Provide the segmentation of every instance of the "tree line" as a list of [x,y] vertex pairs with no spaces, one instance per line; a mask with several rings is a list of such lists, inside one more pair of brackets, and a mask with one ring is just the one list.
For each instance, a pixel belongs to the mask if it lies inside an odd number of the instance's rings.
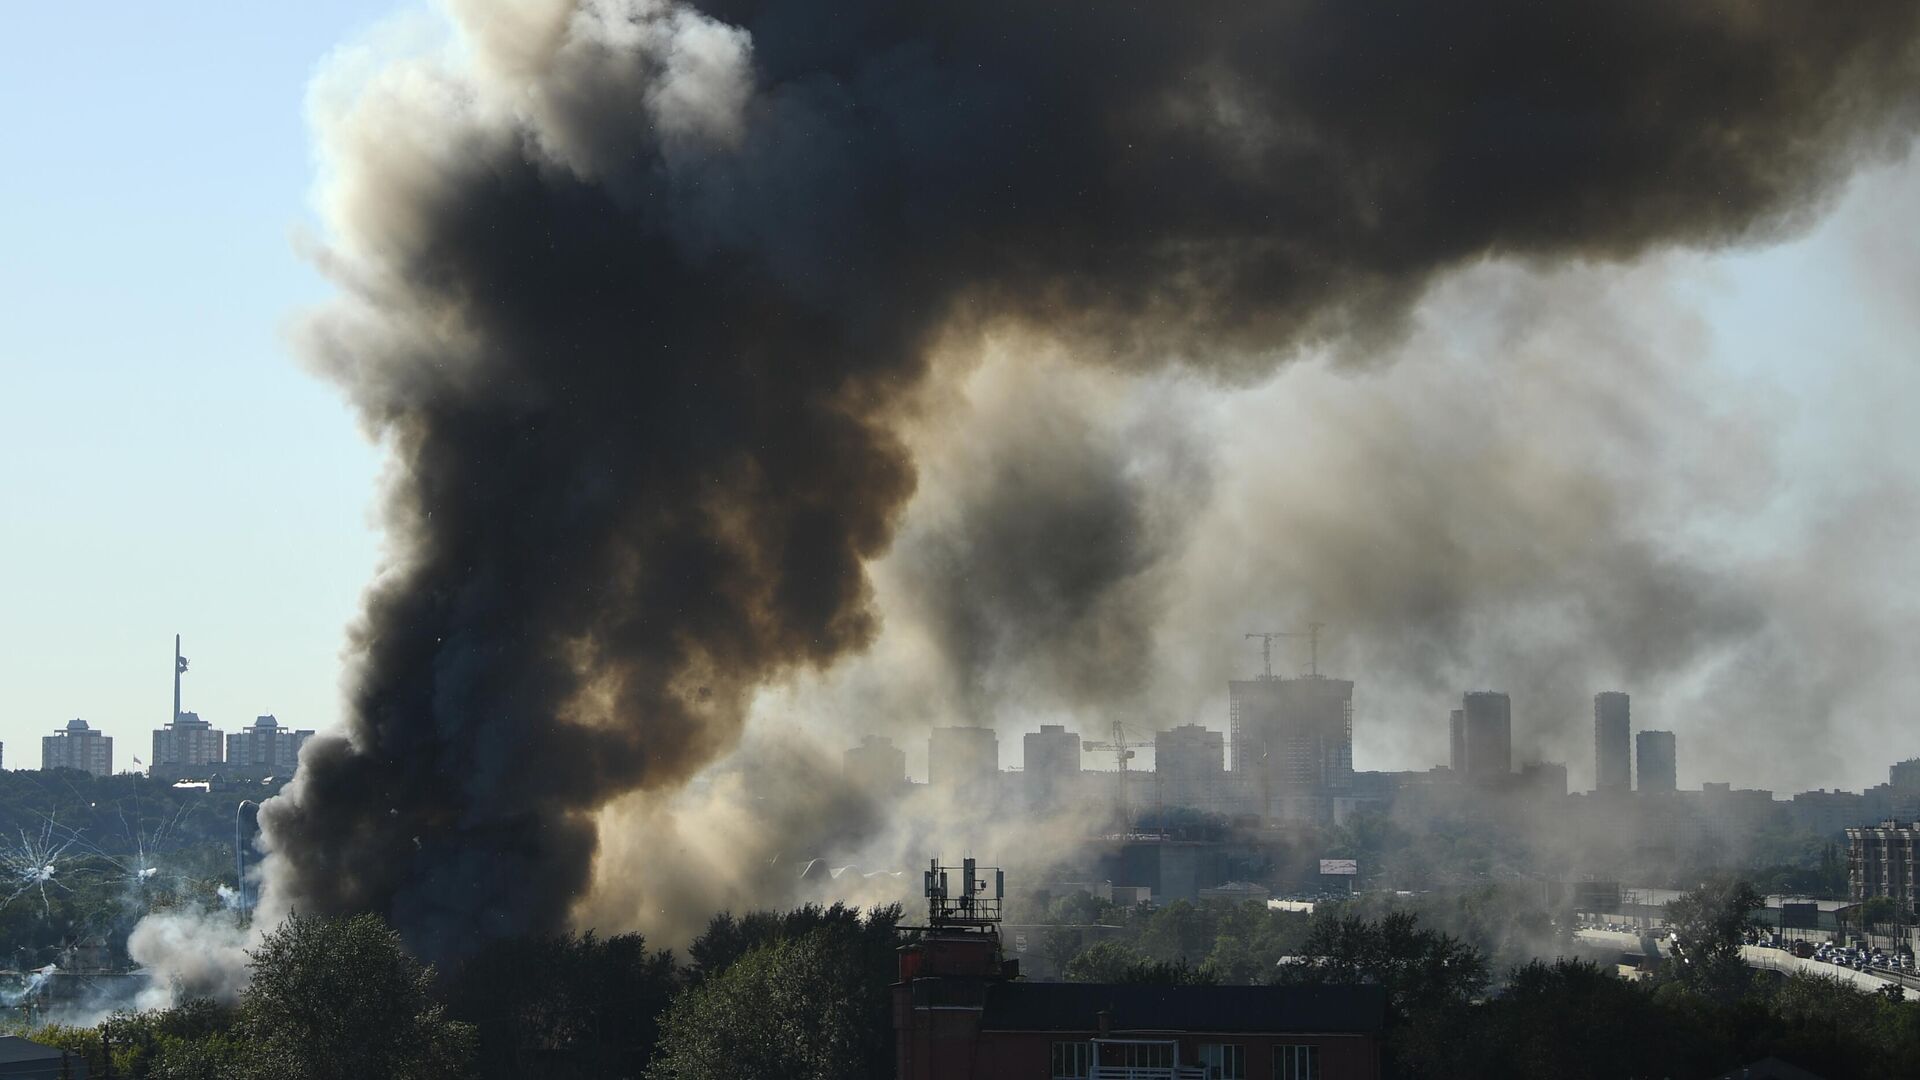
[[[167,1010],[119,1014],[93,1028],[44,1027],[26,1033],[86,1057],[90,1075],[165,1080],[452,1080],[532,1077],[673,1080],[883,1080],[894,1067],[889,992],[904,931],[898,906],[865,911],[837,905],[716,917],[682,957],[650,947],[640,935],[569,934],[495,942],[458,968],[439,973],[410,957],[396,934],[377,917],[291,917],[251,953],[252,981],[236,1005],[190,1002]],[[1593,961],[1564,956],[1497,967],[1484,949],[1405,910],[1374,914],[1355,909],[1269,920],[1251,905],[1217,911],[1171,906],[1143,919],[1137,938],[1088,946],[1069,961],[1069,977],[1111,982],[1377,984],[1387,989],[1390,1076],[1712,1077],[1767,1056],[1781,1057],[1832,1078],[1896,1075],[1920,1056],[1920,1008],[1897,990],[1869,994],[1827,979],[1754,971],[1738,960],[1756,894],[1745,882],[1713,882],[1671,905],[1676,954],[1648,979],[1630,980]]]

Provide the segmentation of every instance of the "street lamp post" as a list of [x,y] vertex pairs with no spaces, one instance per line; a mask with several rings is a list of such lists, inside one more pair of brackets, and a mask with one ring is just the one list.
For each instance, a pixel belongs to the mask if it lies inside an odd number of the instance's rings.
[[250,799],[243,799],[236,805],[235,826],[236,894],[241,919],[244,923],[249,908],[244,867],[244,847],[242,831],[244,809],[248,806],[253,806],[257,812],[260,804]]

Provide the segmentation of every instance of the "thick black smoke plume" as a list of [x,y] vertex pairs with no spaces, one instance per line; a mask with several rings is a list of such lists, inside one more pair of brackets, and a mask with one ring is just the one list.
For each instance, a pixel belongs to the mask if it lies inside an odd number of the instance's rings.
[[316,354],[394,455],[387,519],[396,561],[366,602],[347,736],[310,747],[295,785],[263,811],[273,903],[311,910],[382,910],[428,955],[449,956],[491,935],[558,926],[587,882],[596,844],[590,813],[623,791],[673,786],[734,742],[755,686],[795,666],[831,664],[874,634],[863,565],[884,550],[916,474],[892,421],[935,357],[993,326],[1021,324],[1117,364],[1186,363],[1232,374],[1259,370],[1303,342],[1386,340],[1434,274],[1486,256],[1612,260],[1670,243],[1712,245],[1758,238],[1801,222],[1861,154],[1903,143],[1913,115],[1920,8],[1908,0],[1571,4],[1422,2],[815,4],[584,0],[577,4],[454,5],[464,36],[448,58],[391,65],[324,121],[343,302],[315,323]]

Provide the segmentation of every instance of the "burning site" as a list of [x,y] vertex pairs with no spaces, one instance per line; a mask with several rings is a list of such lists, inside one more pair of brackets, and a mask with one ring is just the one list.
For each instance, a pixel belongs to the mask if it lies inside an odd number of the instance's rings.
[[[1910,718],[1919,446],[1907,432],[1920,193],[1920,9],[1909,3],[1415,3],[838,5],[654,0],[445,0],[365,25],[302,75],[314,224],[291,244],[317,286],[275,318],[310,392],[346,403],[354,439],[377,455],[372,557],[336,665],[340,715],[244,728],[252,770],[179,699],[146,767],[232,811],[234,866],[206,864],[107,939],[141,989],[97,1036],[22,1033],[98,1069],[186,1069],[188,1043],[219,1076],[1366,1077],[1460,1073],[1718,1076],[1759,1061],[1865,1076],[1920,1048],[1913,968],[1920,771]],[[0,912],[51,912],[84,837],[44,814],[0,850]],[[131,894],[161,872],[142,841],[86,864]],[[44,740],[47,766],[105,775],[77,724]],[[930,1035],[938,1007],[976,1016],[964,1034]],[[19,955],[20,994],[36,993],[39,953]],[[351,1051],[326,1042],[326,1025],[369,1034]],[[353,999],[323,1023],[298,1002]]]

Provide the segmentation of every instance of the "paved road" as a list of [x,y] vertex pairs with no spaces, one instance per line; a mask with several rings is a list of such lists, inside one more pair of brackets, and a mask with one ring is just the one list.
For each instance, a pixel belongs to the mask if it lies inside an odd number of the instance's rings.
[[[1742,946],[1742,958],[1755,967],[1834,978],[1869,991],[1877,990],[1891,980],[1869,972],[1795,957],[1786,951],[1755,946]],[[1636,934],[1597,930],[1578,930],[1575,935],[1581,942],[1605,948],[1618,948],[1625,952],[1641,952],[1641,938]],[[1656,942],[1663,957],[1669,952],[1667,942]]]

